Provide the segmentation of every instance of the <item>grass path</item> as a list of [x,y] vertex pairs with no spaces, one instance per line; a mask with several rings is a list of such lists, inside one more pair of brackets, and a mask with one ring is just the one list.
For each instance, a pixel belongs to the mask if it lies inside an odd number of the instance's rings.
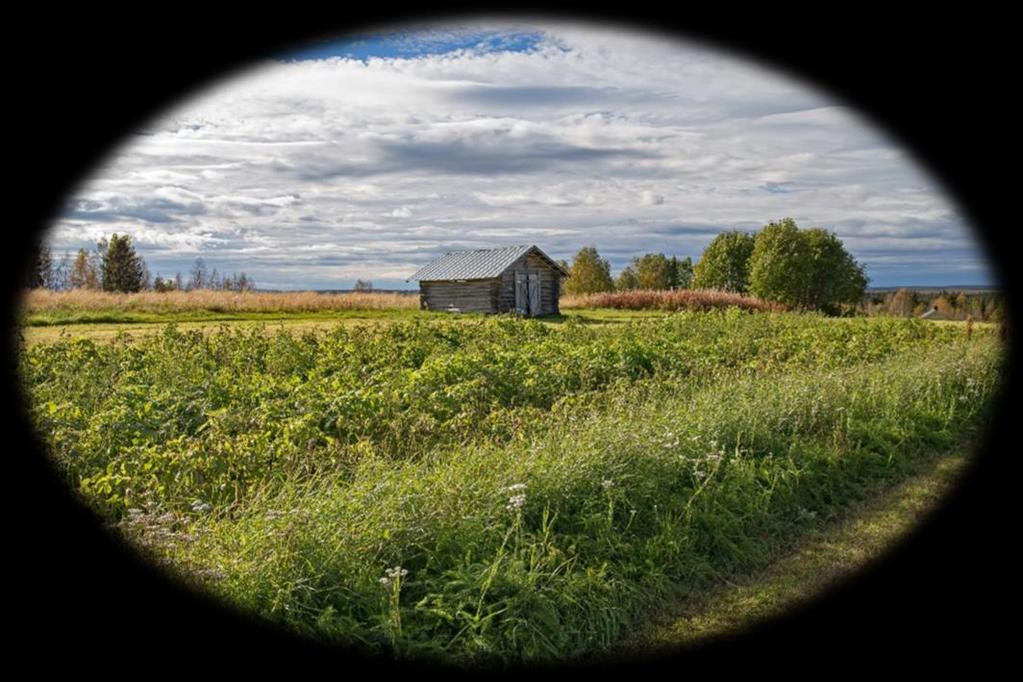
[[907,479],[881,492],[871,500],[855,507],[840,521],[824,524],[789,552],[761,571],[746,575],[731,577],[717,588],[693,596],[653,617],[649,623],[606,654],[611,656],[652,654],[746,627],[757,621],[776,615],[821,593],[833,582],[851,574],[882,555],[917,525],[953,486],[970,459],[960,451],[956,454],[935,457],[923,463],[920,470]]

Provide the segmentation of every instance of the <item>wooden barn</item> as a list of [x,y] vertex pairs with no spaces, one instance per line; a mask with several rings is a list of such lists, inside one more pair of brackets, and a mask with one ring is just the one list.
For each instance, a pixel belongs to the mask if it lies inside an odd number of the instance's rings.
[[508,312],[531,316],[559,314],[559,299],[561,288],[561,278],[570,275],[565,269],[534,245],[523,245],[484,250],[451,252],[425,266],[410,277],[407,281],[419,280],[421,308],[433,311],[495,313]]

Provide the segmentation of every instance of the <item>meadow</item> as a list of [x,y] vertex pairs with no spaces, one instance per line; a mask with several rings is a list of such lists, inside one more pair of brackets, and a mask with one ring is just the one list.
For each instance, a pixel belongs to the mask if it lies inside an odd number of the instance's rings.
[[376,292],[321,293],[313,291],[279,292],[239,292],[216,290],[174,291],[165,292],[145,291],[132,293],[79,289],[59,291],[38,288],[26,291],[21,302],[21,315],[26,326],[45,326],[63,324],[146,322],[201,320],[264,319],[327,316],[339,313],[382,311],[419,310],[418,293]]
[[19,363],[34,422],[66,479],[80,498],[154,560],[203,590],[302,634],[398,655],[471,665],[572,659],[605,650],[629,636],[656,608],[705,591],[725,576],[768,563],[782,548],[907,475],[924,458],[961,453],[986,425],[998,388],[1003,352],[994,329],[979,325],[968,338],[962,327],[908,319],[831,319],[811,314],[745,311],[732,307],[592,324],[592,314],[548,322],[503,316],[453,319],[399,315],[386,324],[348,323],[301,331],[230,326],[183,329],[171,324],[142,336],[116,335],[104,341],[67,337],[23,347]]

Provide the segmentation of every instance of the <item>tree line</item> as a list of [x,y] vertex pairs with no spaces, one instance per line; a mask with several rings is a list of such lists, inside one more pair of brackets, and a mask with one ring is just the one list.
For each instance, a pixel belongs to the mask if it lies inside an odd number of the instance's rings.
[[250,291],[255,289],[255,281],[245,273],[219,274],[216,268],[209,270],[201,257],[197,258],[191,269],[187,281],[179,271],[173,278],[165,278],[158,273],[154,278],[141,255],[135,249],[130,236],[114,234],[109,238],[100,238],[91,252],[81,248],[74,257],[67,251],[59,261],[55,260],[49,246],[41,243],[36,245],[34,263],[28,274],[27,287],[57,290],[84,289],[125,292],[154,291],[159,292],[213,289],[236,291]]
[[565,284],[566,294],[580,294],[639,289],[714,289],[753,295],[765,300],[780,302],[796,308],[815,309],[836,313],[858,304],[863,298],[868,281],[863,268],[846,250],[835,234],[822,228],[799,228],[791,218],[773,221],[755,233],[734,230],[721,233],[712,240],[694,266],[690,258],[669,257],[662,253],[649,253],[634,259],[613,279],[609,264],[592,245],[579,251],[568,268],[571,274]]
[[1004,320],[1004,304],[1001,294],[992,291],[970,292],[943,290],[935,291],[923,291],[900,288],[892,292],[877,292],[866,296],[859,306],[860,311],[869,315],[908,316],[918,317],[933,308],[949,319],[960,320],[972,319],[976,321],[991,322],[1000,322]]

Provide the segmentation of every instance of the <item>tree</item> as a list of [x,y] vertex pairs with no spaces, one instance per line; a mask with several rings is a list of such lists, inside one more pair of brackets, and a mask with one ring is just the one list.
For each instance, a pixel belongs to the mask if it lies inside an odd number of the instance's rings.
[[27,284],[29,288],[52,288],[54,277],[54,267],[52,253],[48,245],[39,243],[35,247],[35,259],[32,267],[28,275],[28,279]]
[[758,297],[802,308],[823,310],[830,313],[837,312],[841,304],[857,304],[862,298],[868,281],[862,268],[846,250],[836,235],[821,228],[800,229],[792,219],[787,218],[779,222],[771,222],[756,235],[753,251],[749,260],[749,291]]
[[906,317],[910,316],[915,306],[914,298],[907,288],[899,288],[890,297],[887,302],[887,311],[891,314]]
[[665,290],[671,288],[674,278],[674,268],[672,262],[662,253],[648,253],[641,257],[633,258],[631,266],[635,273],[638,288],[643,289]]
[[945,292],[944,291],[932,301],[931,306],[936,309],[942,314],[951,319],[955,319],[955,312],[952,304]]
[[601,257],[594,246],[582,248],[575,256],[570,271],[570,276],[565,283],[565,294],[578,294],[597,293],[611,291],[615,288],[610,272],[610,265],[608,261]]
[[146,268],[142,259],[136,252],[128,235],[120,236],[115,232],[110,239],[102,263],[102,288],[106,291],[135,292],[139,291],[143,288]]
[[620,273],[615,283],[615,289],[618,291],[626,291],[639,288],[639,283],[637,275],[633,267],[630,265],[624,268]]
[[716,236],[705,249],[693,271],[692,286],[701,289],[716,289],[740,293],[748,292],[749,285],[749,260],[753,250],[755,238],[752,234],[736,230],[722,233]]
[[674,256],[671,258],[671,288],[676,289],[687,289],[691,287],[694,275],[692,259],[689,256],[681,260]]
[[367,292],[373,290],[373,285],[371,281],[365,281],[360,279],[356,281],[354,286],[354,290],[360,292]]
[[202,289],[206,287],[208,283],[206,265],[201,257],[198,256],[190,272],[190,279],[186,290],[191,290]]
[[52,288],[58,290],[67,290],[70,286],[71,258],[69,253],[66,250],[59,264],[53,269],[53,277]]
[[[178,290],[178,283],[173,279],[169,278],[165,279],[158,274],[153,282],[153,290],[157,292],[168,292]],[[177,280],[181,280],[179,276]]]
[[143,290],[151,290],[153,287],[152,276],[147,264],[140,258],[142,267],[141,288]]
[[95,250],[88,256],[92,269],[95,274],[96,280],[95,286],[90,288],[102,288],[103,274],[103,261],[108,248],[109,243],[107,237],[102,237],[96,241]]
[[99,278],[94,261],[85,249],[80,248],[71,266],[69,277],[69,286],[72,288],[99,289]]

